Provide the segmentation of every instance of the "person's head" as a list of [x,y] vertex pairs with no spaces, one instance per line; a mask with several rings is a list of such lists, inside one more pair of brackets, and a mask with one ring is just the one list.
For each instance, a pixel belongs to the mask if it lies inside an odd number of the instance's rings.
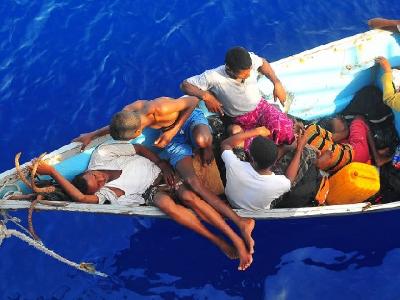
[[140,114],[136,112],[128,111],[120,111],[113,116],[110,125],[110,133],[111,137],[115,140],[129,140],[135,138],[141,134],[141,123]]
[[326,118],[322,120],[318,123],[318,125],[330,132],[334,133],[343,131],[346,127],[347,125],[344,119],[340,116],[336,116],[334,117]]
[[247,79],[250,75],[251,68],[252,62],[250,55],[246,49],[242,47],[233,47],[228,50],[225,56],[225,69],[227,74],[231,77],[235,79],[239,79],[243,80]]
[[321,152],[319,153],[317,158],[315,162],[316,167],[322,170],[328,170],[331,166],[332,168],[333,160],[333,153],[331,150],[327,150],[323,152]]
[[253,139],[249,149],[251,158],[256,168],[261,170],[270,168],[275,162],[277,158],[278,152],[278,148],[271,139],[266,138],[258,136]]
[[104,186],[107,182],[108,178],[102,171],[94,170],[88,170],[74,177],[73,181],[72,179],[72,184],[85,195],[89,195],[94,194]]

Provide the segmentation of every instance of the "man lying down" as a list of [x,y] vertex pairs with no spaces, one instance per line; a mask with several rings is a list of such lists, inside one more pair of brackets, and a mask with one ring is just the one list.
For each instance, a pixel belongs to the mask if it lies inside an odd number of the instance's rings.
[[[128,205],[139,205],[144,204],[156,206],[178,223],[192,230],[213,242],[224,253],[231,259],[240,259],[239,270],[245,270],[251,263],[252,259],[247,257],[247,252],[243,243],[220,215],[214,209],[185,186],[180,180],[176,178],[168,162],[161,159],[154,153],[142,145],[134,145],[126,141],[100,144],[93,152],[88,166],[88,170],[81,174],[77,175],[71,183],[65,178],[53,167],[43,162],[39,164],[37,172],[42,175],[48,175],[54,178],[71,198],[77,202],[100,204],[106,203]],[[211,232],[201,223],[200,219],[206,221],[217,228],[229,238],[231,239],[233,246],[222,238]],[[175,202],[173,198],[180,199],[180,203]]]

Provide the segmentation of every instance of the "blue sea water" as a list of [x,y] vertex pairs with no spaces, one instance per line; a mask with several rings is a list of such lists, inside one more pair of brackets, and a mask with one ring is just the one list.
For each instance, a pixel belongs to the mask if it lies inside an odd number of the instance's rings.
[[[263,0],[186,1],[152,1],[2,0],[0,4],[0,172],[12,167],[15,153],[21,151],[25,160],[62,146],[81,133],[107,124],[112,114],[136,99],[149,99],[160,96],[181,96],[178,85],[181,80],[222,63],[226,49],[235,45],[241,45],[273,61],[313,47],[367,30],[366,20],[373,17],[399,18],[400,2],[367,0],[351,1]],[[46,256],[14,238],[6,239],[0,247],[0,299],[330,299],[399,299],[400,242],[397,233],[399,212],[389,213],[333,218],[283,221],[259,221],[255,229],[256,249],[253,266],[246,272],[236,272],[237,262],[228,260],[208,242],[168,220],[100,215],[57,213],[35,213],[34,218],[35,227],[47,246],[72,260],[94,262],[99,270],[111,275],[105,279],[91,276],[66,266]],[[25,221],[26,212],[12,213]]]

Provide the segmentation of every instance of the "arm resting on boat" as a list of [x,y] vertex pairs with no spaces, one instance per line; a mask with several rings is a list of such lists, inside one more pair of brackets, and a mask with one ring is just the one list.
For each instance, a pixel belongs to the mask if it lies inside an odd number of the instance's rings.
[[103,136],[110,133],[109,126],[105,126],[105,127],[99,129],[88,133],[84,133],[82,134],[78,137],[74,139],[73,138],[73,142],[81,142],[82,144],[81,149],[82,151],[88,146],[93,139]]
[[185,80],[180,84],[181,91],[188,95],[194,96],[204,101],[207,107],[210,112],[218,113],[222,115],[224,115],[223,108],[222,104],[220,102],[215,96],[214,94],[209,91],[205,91],[192,84]]
[[369,20],[368,21],[368,25],[372,28],[377,29],[381,29],[388,30],[394,32],[395,32],[399,31],[398,27],[400,24],[400,20],[393,20],[381,18],[374,18]]
[[38,166],[37,172],[42,175],[48,175],[52,177],[74,201],[79,202],[96,204],[100,201],[96,195],[86,195],[81,192],[70,182],[59,173],[54,167],[49,165],[44,162],[40,162]]
[[259,135],[265,137],[269,136],[270,132],[267,128],[263,127],[259,127],[254,129],[246,131],[241,133],[235,134],[224,140],[221,144],[221,150],[230,150],[242,143],[245,140]]
[[286,92],[281,82],[276,75],[270,64],[264,59],[263,58],[263,63],[259,69],[258,68],[259,72],[266,76],[274,85],[274,89],[273,93],[275,102],[278,98],[282,105],[283,105],[286,99]]

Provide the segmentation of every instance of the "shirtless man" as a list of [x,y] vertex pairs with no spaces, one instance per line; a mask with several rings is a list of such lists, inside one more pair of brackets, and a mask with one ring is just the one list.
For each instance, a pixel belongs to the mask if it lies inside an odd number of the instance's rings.
[[[154,153],[142,145],[135,145],[123,141],[119,142],[101,144],[93,151],[87,171],[76,176],[71,184],[53,167],[44,163],[40,163],[37,170],[39,174],[52,176],[72,199],[78,202],[98,204],[102,204],[107,201],[114,204],[127,205],[138,205],[146,203],[157,207],[178,223],[190,229],[211,241],[231,259],[240,258],[239,270],[245,270],[251,263],[251,255],[247,253],[246,246],[240,237],[234,232],[220,215],[205,202],[182,184],[176,184],[172,189],[162,182],[162,175],[164,175],[164,183],[174,184],[172,169],[166,161],[161,159]],[[232,242],[235,247],[233,247],[220,237],[211,232],[200,222],[199,217],[214,226],[227,236]],[[185,207],[177,203],[172,199],[173,195],[178,197],[184,205],[192,209],[196,215]]]
[[83,142],[83,149],[94,138],[110,133],[117,140],[126,140],[135,138],[140,135],[144,128],[149,127],[161,130],[161,135],[155,140],[154,145],[163,149],[159,156],[164,159],[168,159],[171,164],[177,171],[187,186],[201,198],[213,207],[220,214],[234,222],[238,227],[250,253],[254,253],[254,241],[251,236],[255,224],[254,220],[241,217],[234,212],[227,204],[205,187],[196,175],[193,167],[192,154],[192,147],[198,149],[205,164],[212,159],[212,135],[207,121],[200,109],[195,109],[199,99],[192,97],[184,97],[177,99],[162,97],[150,101],[146,100],[138,100],[127,106],[113,118],[112,127],[117,129],[117,133],[108,126],[92,132],[83,134],[73,141]]

